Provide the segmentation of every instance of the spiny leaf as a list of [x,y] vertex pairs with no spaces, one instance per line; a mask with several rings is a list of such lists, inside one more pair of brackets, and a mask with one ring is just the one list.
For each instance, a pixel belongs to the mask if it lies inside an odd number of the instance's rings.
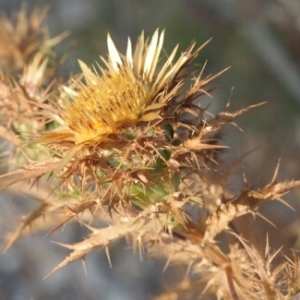
[[214,118],[208,121],[206,125],[203,129],[203,134],[207,134],[212,132],[219,128],[220,128],[221,125],[228,123],[232,123],[233,119],[242,114],[250,110],[251,109],[256,108],[260,106],[265,104],[267,102],[262,102],[257,104],[251,105],[245,108],[238,110],[234,112],[228,112],[229,102],[227,105],[224,111],[215,116]]
[[280,197],[285,194],[289,192],[292,188],[300,187],[300,181],[294,181],[279,183],[275,183],[273,178],[271,183],[260,189],[256,190],[247,190],[241,193],[237,198],[230,200],[226,203],[221,204],[218,208],[216,212],[212,213],[206,220],[206,226],[205,237],[210,237],[214,236],[224,230],[228,228],[228,225],[232,220],[248,213],[259,215],[256,211],[259,205],[267,201],[274,200],[280,200],[287,205]]
[[96,204],[97,206],[97,201],[93,200],[89,200],[82,203],[77,203],[71,206],[66,204],[67,205],[65,205],[68,211],[69,212],[64,213],[64,215],[63,220],[50,231],[47,235],[47,236],[51,234],[66,223],[71,219],[81,213],[88,209],[91,210]]
[[104,228],[100,229],[96,229],[90,228],[92,230],[92,234],[82,242],[73,245],[69,245],[58,243],[57,244],[72,250],[71,254],[67,257],[47,274],[45,278],[49,276],[58,270],[67,265],[79,259],[83,258],[91,251],[97,248],[105,248],[113,242],[117,240],[130,234],[141,234],[141,232],[145,232],[150,231],[156,233],[159,231],[162,226],[153,218],[148,214],[143,214],[131,219],[127,218],[127,222],[123,222]]
[[[34,178],[37,179],[48,173],[50,173],[55,170],[60,166],[60,161],[55,161],[41,162],[35,163],[25,166],[20,169],[11,172],[0,176],[0,179],[4,179],[4,183],[0,188],[0,190],[4,189],[18,182],[25,180]],[[13,179],[10,178],[15,178]]]
[[[45,213],[50,212],[48,211],[53,211],[56,207],[61,205],[61,203],[57,203],[49,201],[47,202],[41,203],[38,208],[32,211],[28,214],[20,219],[18,227],[11,232],[6,233],[5,241],[3,245],[3,252],[5,252],[21,237],[25,234],[26,234],[26,230],[34,230],[36,221],[40,220],[41,218],[45,219]],[[46,220],[43,221],[46,223]]]

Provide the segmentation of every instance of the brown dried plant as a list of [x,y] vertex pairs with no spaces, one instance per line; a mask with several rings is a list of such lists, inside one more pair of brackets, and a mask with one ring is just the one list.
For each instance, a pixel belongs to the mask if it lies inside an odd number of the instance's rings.
[[[259,215],[258,208],[263,203],[274,200],[283,201],[281,197],[292,189],[300,185],[300,181],[276,182],[278,166],[271,182],[261,189],[250,189],[245,179],[243,190],[237,195],[228,195],[226,175],[220,172],[212,181],[211,172],[217,172],[225,146],[220,143],[223,127],[227,124],[233,124],[236,117],[262,104],[256,104],[230,113],[229,106],[213,117],[201,103],[201,96],[211,94],[211,83],[226,70],[212,76],[204,77],[204,66],[199,70],[192,69],[193,62],[207,43],[197,48],[194,42],[177,57],[178,45],[165,60],[161,54],[163,47],[164,31],[156,30],[151,38],[146,40],[141,33],[134,49],[129,38],[125,56],[119,52],[108,34],[108,58],[101,57],[103,65],[97,63],[91,68],[79,60],[82,72],[62,86],[50,84],[49,78],[48,57],[41,55],[45,37],[40,30],[41,15],[35,12],[26,20],[24,8],[17,15],[15,24],[5,17],[1,21],[0,39],[11,41],[9,53],[0,49],[1,66],[2,70],[0,100],[1,114],[1,137],[18,149],[10,157],[21,166],[1,176],[2,190],[13,185],[15,189],[26,193],[39,201],[38,207],[19,220],[19,225],[14,231],[8,232],[4,246],[5,251],[22,236],[32,231],[47,228],[52,232],[67,223],[76,220],[86,225],[92,232],[80,242],[73,245],[61,245],[70,249],[70,254],[51,271],[49,275],[76,260],[85,258],[88,253],[95,249],[105,248],[108,255],[110,244],[125,237],[141,251],[146,247],[148,255],[163,256],[169,264],[187,265],[189,272],[184,281],[156,299],[204,299],[211,296],[221,299],[290,299],[299,292],[299,259],[295,256],[293,260],[287,258],[282,264],[276,265],[274,261],[281,249],[273,252],[267,244],[264,256],[233,229],[232,225],[236,219],[246,214]],[[221,248],[217,241],[220,234],[228,231],[233,238],[226,240],[228,251]],[[7,70],[7,65],[24,72],[20,80]],[[109,220],[109,227],[97,228],[95,220],[102,218]],[[35,194],[30,187],[39,183],[39,188]],[[12,31],[16,40],[12,40]]]
[[9,17],[3,13],[1,13],[0,24],[0,38],[1,42],[0,49],[0,63],[1,69],[12,72],[12,71],[16,72],[20,71],[25,67],[26,67],[35,54],[39,52],[44,55],[48,56],[51,55],[51,48],[58,44],[61,40],[65,38],[68,34],[65,32],[58,36],[50,39],[47,26],[42,25],[44,19],[48,11],[48,6],[42,9],[38,8],[34,9],[29,17],[27,13],[27,5],[23,4],[20,10],[14,13]]

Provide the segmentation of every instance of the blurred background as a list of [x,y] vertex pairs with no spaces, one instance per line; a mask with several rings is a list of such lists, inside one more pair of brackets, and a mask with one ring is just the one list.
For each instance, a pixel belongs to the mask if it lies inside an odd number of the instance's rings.
[[[108,31],[119,49],[125,51],[128,35],[134,41],[143,29],[148,37],[157,28],[166,29],[165,49],[168,54],[178,42],[183,52],[194,39],[200,45],[212,37],[213,39],[200,55],[197,62],[201,67],[207,60],[206,75],[213,74],[231,65],[227,72],[214,82],[217,88],[213,93],[211,112],[216,113],[224,108],[230,98],[231,111],[266,100],[267,104],[241,116],[235,121],[243,131],[233,126],[228,129],[225,141],[231,148],[227,158],[233,161],[250,151],[242,163],[250,185],[258,187],[270,182],[279,159],[281,159],[278,180],[300,179],[300,0],[224,0],[220,1],[200,0],[139,0],[40,0],[32,1],[28,0],[29,11],[36,6],[50,5],[50,10],[46,20],[52,37],[66,30],[72,34],[56,50],[61,53],[68,52],[69,57],[62,71],[65,75],[78,70],[77,58],[90,64],[99,59],[99,55],[106,56],[106,39]],[[77,224],[67,226],[64,232],[57,232],[49,238],[43,238],[45,233],[25,238],[5,254],[0,256],[0,299],[113,299],[149,299],[163,291],[175,279],[171,269],[162,274],[164,263],[149,259],[142,260],[129,249],[124,250],[125,242],[111,248],[112,270],[103,251],[88,256],[86,261],[88,275],[86,276],[79,261],[59,271],[46,280],[41,280],[68,252],[59,246],[52,244],[50,240],[72,243],[80,240],[86,231]],[[294,211],[280,203],[269,203],[260,209],[277,227],[268,226],[265,221],[258,221],[254,227],[252,217],[246,218],[238,225],[247,228],[248,237],[263,248],[267,231],[273,248],[283,245],[288,249],[292,247],[299,248],[298,238],[300,225],[299,191],[295,191],[284,198],[294,207]],[[14,206],[22,206],[23,200],[8,194],[1,194],[1,218],[9,219],[11,214],[16,217]],[[0,10],[9,15],[20,7],[22,0],[0,0]],[[242,180],[235,178],[230,184],[240,186]]]

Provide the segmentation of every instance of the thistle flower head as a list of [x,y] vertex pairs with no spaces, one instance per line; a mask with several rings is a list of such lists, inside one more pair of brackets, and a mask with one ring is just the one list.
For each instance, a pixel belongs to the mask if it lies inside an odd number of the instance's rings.
[[[217,128],[219,123],[228,120],[214,120],[215,124],[202,126],[203,109],[193,101],[205,92],[204,87],[222,73],[202,79],[202,70],[196,78],[186,69],[206,44],[194,50],[195,44],[191,44],[176,60],[177,45],[164,62],[161,56],[165,31],[160,32],[156,30],[151,38],[145,40],[142,32],[133,51],[129,38],[125,56],[119,53],[108,34],[108,59],[101,57],[105,67],[97,65],[92,69],[80,61],[82,74],[68,86],[64,86],[58,105],[58,111],[50,114],[61,126],[42,135],[39,141],[47,144],[54,148],[55,154],[60,153],[63,158],[62,168],[70,163],[69,169],[61,177],[62,182],[76,174],[82,179],[82,189],[90,188],[93,190],[96,183],[99,194],[122,201],[134,195],[134,199],[152,199],[161,198],[178,191],[179,182],[176,178],[182,169],[197,170],[204,164],[199,157],[206,155],[203,149],[211,149],[219,146],[205,144],[205,138]],[[185,93],[178,93],[184,82],[189,82],[190,86]],[[112,182],[108,195],[106,184],[102,185],[101,181]],[[93,183],[89,184],[87,178],[91,179]],[[161,183],[156,182],[160,177]],[[152,194],[154,189],[157,195]],[[81,169],[76,168],[81,165]]]
[[158,72],[157,71],[164,39],[164,32],[160,33],[156,30],[149,42],[144,40],[144,34],[140,36],[133,53],[130,38],[128,42],[126,56],[119,53],[109,35],[107,41],[109,54],[108,59],[102,58],[106,68],[97,65],[92,72],[83,62],[79,62],[85,81],[76,82],[73,88],[64,87],[67,97],[60,103],[60,116],[67,127],[67,131],[75,144],[86,142],[100,142],[109,134],[117,134],[125,128],[133,126],[140,122],[162,118],[158,112],[168,103],[162,101],[178,83],[175,79],[179,71],[187,61],[187,55],[183,54],[174,62],[177,46]]

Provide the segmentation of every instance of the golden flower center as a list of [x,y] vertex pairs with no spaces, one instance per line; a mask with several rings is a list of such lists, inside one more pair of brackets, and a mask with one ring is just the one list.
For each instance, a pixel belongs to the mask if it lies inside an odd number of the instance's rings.
[[62,107],[61,116],[68,126],[73,132],[76,144],[93,139],[100,139],[105,135],[115,133],[122,128],[134,125],[139,119],[143,110],[146,106],[149,98],[149,89],[147,84],[137,79],[130,68],[122,67],[116,72],[112,72],[105,71],[102,77],[95,75],[88,77],[85,84],[81,84],[75,96],[73,96],[71,101],[64,101]]

